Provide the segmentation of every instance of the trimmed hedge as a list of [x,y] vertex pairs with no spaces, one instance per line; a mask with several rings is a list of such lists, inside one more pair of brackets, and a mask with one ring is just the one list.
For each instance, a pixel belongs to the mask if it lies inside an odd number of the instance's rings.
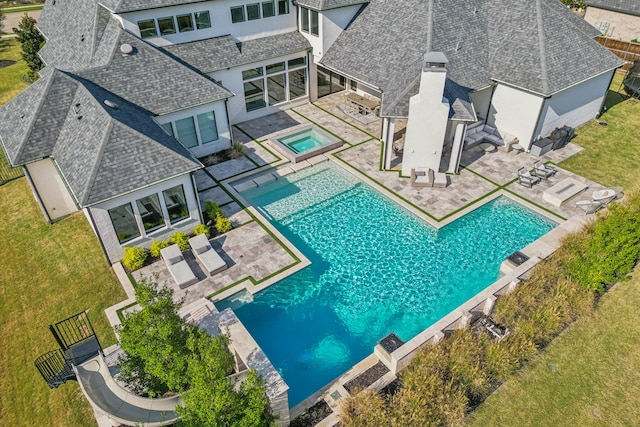
[[597,216],[595,220],[578,232],[568,237],[560,248],[548,259],[538,264],[532,274],[511,293],[498,299],[492,315],[495,321],[510,328],[511,334],[501,342],[494,341],[481,328],[456,331],[433,346],[428,346],[419,353],[407,369],[400,374],[400,389],[386,400],[367,390],[343,401],[341,420],[345,426],[364,426],[449,425],[462,423],[464,416],[482,401],[575,320],[592,312],[599,293],[628,276],[640,259],[640,194],[635,194],[623,202],[612,204],[608,213]]

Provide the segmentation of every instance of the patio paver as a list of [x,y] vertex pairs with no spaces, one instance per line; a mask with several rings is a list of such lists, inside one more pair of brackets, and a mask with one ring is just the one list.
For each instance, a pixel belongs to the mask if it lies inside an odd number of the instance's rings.
[[322,127],[329,130],[344,140],[351,144],[357,144],[372,138],[362,131],[344,122],[320,109],[311,104],[308,104],[303,106],[294,108],[295,111],[301,114]]
[[199,192],[199,196],[202,210],[204,211],[205,201],[210,200],[216,203],[221,206],[234,200],[225,192],[223,188],[218,186],[201,192]]
[[218,181],[225,179],[256,168],[257,166],[246,157],[242,156],[231,160],[213,165],[206,168],[214,177]]
[[224,216],[231,220],[233,226],[236,227],[241,224],[247,223],[253,219],[238,203],[232,202],[221,207]]
[[158,284],[164,284],[173,289],[175,299],[185,297],[185,305],[190,303],[250,276],[259,281],[286,267],[297,264],[296,260],[255,221],[235,229],[215,238],[211,241],[212,245],[222,257],[229,267],[225,270],[213,276],[207,276],[190,251],[183,253],[189,265],[198,279],[197,283],[185,289],[180,289],[170,275],[163,261],[159,260],[132,273],[137,281],[142,277],[152,277],[153,274],[158,273]]
[[244,154],[251,159],[260,166],[275,162],[281,159],[273,154],[255,141],[252,141],[244,144]]
[[205,170],[202,169],[195,172],[194,175],[197,189],[200,191],[210,188],[217,185],[215,181],[211,177]]

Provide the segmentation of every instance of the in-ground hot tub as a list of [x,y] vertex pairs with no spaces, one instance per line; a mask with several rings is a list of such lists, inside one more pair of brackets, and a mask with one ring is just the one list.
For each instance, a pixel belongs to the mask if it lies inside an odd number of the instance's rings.
[[311,125],[304,128],[298,129],[288,134],[283,135],[269,142],[289,160],[294,163],[313,157],[322,153],[330,151],[341,146],[343,141],[314,125]]

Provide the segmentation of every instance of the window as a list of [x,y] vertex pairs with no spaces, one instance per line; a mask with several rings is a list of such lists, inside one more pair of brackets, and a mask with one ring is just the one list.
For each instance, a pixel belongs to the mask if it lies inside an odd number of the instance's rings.
[[197,12],[193,15],[195,16],[196,27],[198,30],[201,29],[211,28],[211,24],[210,15],[208,11],[203,11],[205,12]]
[[141,39],[158,36],[155,24],[155,20],[151,19],[152,20],[148,20],[138,21],[138,26],[140,31]]
[[234,7],[231,7],[231,11],[232,23],[236,23],[243,22],[245,21],[244,6],[238,6]]
[[309,33],[309,9],[302,7],[301,8],[301,15],[300,13],[301,19],[301,31]]
[[163,124],[160,125],[166,133],[173,137],[174,135],[174,134],[171,122]]
[[249,21],[254,20],[260,19],[261,18],[260,11],[260,6],[259,2],[254,4],[250,4],[246,5],[247,13],[247,18]]
[[193,31],[194,27],[193,28],[192,16],[191,14],[188,14],[184,15],[178,15],[176,18],[179,32],[182,32]]
[[129,202],[128,204],[117,207],[108,211],[111,220],[118,239],[121,244],[132,239],[141,236],[138,228],[131,204]]
[[319,35],[319,19],[318,12],[314,10],[310,10],[311,16],[311,31],[310,31],[312,35],[317,36]]
[[208,143],[214,141],[218,139],[218,135],[214,112],[207,112],[209,113],[199,114],[197,117],[198,126],[200,134],[200,139],[202,144]]
[[295,70],[289,72],[289,96],[290,100],[292,100],[306,95],[306,68]]
[[288,0],[278,0],[278,15],[288,14],[289,12],[289,4]]
[[317,77],[318,97],[324,96],[344,90],[346,86],[346,81],[345,77],[335,73],[320,66],[318,66],[317,71]]
[[176,32],[175,26],[174,19],[173,17],[167,17],[163,18],[160,18],[157,20],[161,35],[168,35],[175,34]]
[[163,192],[163,196],[171,224],[173,224],[189,216],[188,208],[186,204],[184,192],[182,185],[180,185],[164,191]]
[[259,79],[251,81],[247,82],[244,82],[244,91],[246,108],[248,112],[265,107],[266,105],[264,98],[264,79]]
[[136,201],[137,207],[140,214],[145,232],[150,232],[166,225],[157,193],[151,195],[143,198]]
[[177,133],[177,139],[188,148],[196,147],[198,143],[193,117],[187,117],[187,118],[176,120],[175,124]]
[[247,112],[266,107],[267,103],[271,106],[299,98],[307,94],[307,87],[306,58],[305,56],[281,62],[269,64],[264,67],[253,68],[242,72],[244,83],[245,102]]
[[262,14],[263,18],[271,17],[275,16],[275,5],[273,0],[270,1],[262,2]]

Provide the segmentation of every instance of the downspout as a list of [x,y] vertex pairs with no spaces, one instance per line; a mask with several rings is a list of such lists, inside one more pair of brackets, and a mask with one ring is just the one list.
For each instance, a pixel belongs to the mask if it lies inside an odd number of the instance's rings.
[[232,146],[234,143],[233,136],[232,127],[228,110],[228,99],[230,98],[225,98],[225,111],[227,119],[228,126],[230,135],[230,145]]
[[194,174],[193,172],[190,174],[192,182],[192,185],[195,190],[195,195],[198,212],[200,221],[200,223],[204,224],[203,216],[202,214],[200,201]]
[[107,261],[109,265],[113,264],[110,259],[109,257],[105,246],[99,232],[93,216],[90,207],[87,207],[86,210],[92,224],[92,227],[95,232],[94,234],[97,236],[99,243]]

